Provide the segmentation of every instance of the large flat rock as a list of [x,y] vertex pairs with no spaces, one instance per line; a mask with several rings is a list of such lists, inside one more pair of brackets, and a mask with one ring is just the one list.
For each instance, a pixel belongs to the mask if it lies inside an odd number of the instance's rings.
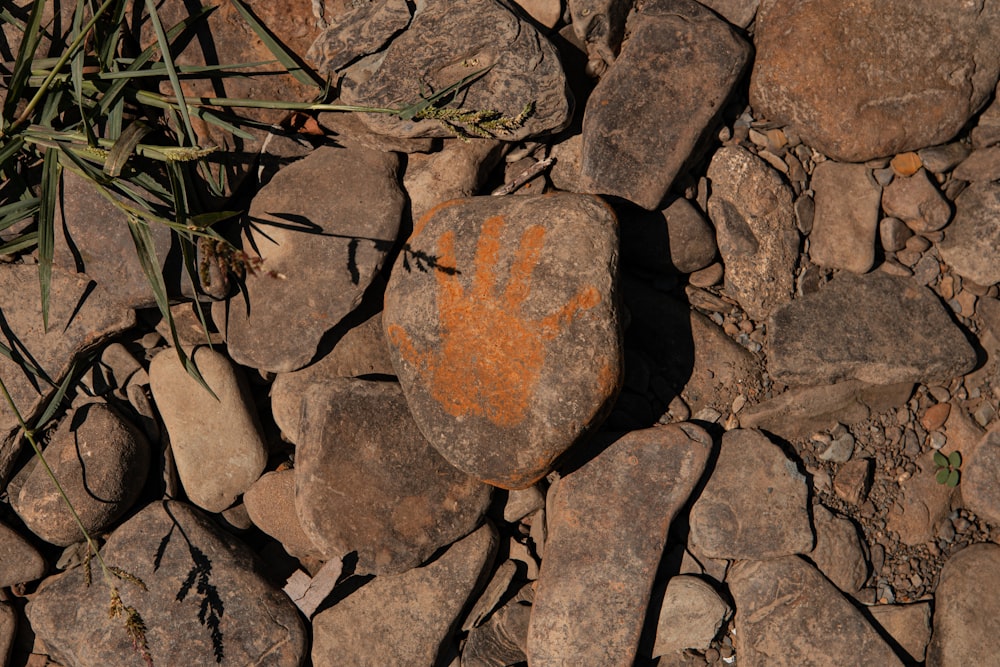
[[949,667],[953,665],[985,665],[995,661],[995,653],[986,638],[996,636],[1000,629],[1000,598],[995,594],[1000,581],[1000,545],[993,543],[982,543],[969,546],[951,557],[942,568],[936,590],[932,637],[927,652],[927,667]]

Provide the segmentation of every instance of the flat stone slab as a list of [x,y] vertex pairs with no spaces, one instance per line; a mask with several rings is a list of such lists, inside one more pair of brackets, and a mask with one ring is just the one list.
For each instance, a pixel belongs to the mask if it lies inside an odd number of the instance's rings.
[[394,576],[379,576],[327,610],[322,611],[313,618],[313,665],[435,665],[456,624],[460,613],[473,594],[480,579],[493,560],[498,545],[495,528],[487,524],[447,549],[440,557],[428,565]]
[[989,285],[1000,281],[1000,183],[992,182],[972,183],[955,201],[955,215],[945,234],[945,238],[939,245],[940,257],[961,276],[982,285]]
[[736,85],[749,58],[750,47],[727,23],[693,0],[651,2],[629,22],[631,35],[620,54],[589,97],[583,123],[582,184],[586,191],[623,197],[649,210],[655,209]]
[[799,553],[807,553],[813,548],[814,538],[808,511],[808,484],[793,462],[760,431],[736,429],[724,433],[718,459],[709,479],[691,510],[689,543],[708,557],[733,560],[774,558]]
[[927,652],[927,667],[948,667],[952,665],[990,664],[995,658],[995,651],[984,638],[997,636],[1000,631],[1000,599],[995,593],[1000,582],[1000,546],[994,543],[982,543],[969,546],[951,557],[941,570],[935,596],[932,637]]
[[[440,91],[485,68],[490,70],[462,90],[455,105],[465,109],[498,111],[510,117],[518,116],[531,102],[534,109],[521,127],[496,134],[504,140],[517,141],[530,136],[558,131],[568,124],[573,109],[561,63],[555,48],[527,21],[521,19],[503,4],[494,0],[469,0],[458,4],[445,0],[427,0],[413,18],[408,28],[397,36],[373,62],[364,61],[345,71],[341,91],[343,103],[384,108],[404,108],[426,97],[428,90]],[[360,117],[374,131],[396,137],[452,137],[455,132],[436,120],[403,120],[391,115],[365,114]]]
[[711,437],[700,427],[685,424],[656,427],[632,432],[618,439],[598,456],[560,480],[556,494],[547,507],[548,535],[530,623],[527,655],[532,666],[563,666],[568,655],[579,665],[630,665],[634,662],[655,576],[662,556],[670,524],[699,481],[712,447]]
[[982,518],[994,524],[1000,524],[1000,430],[994,429],[987,433],[963,463],[961,474],[961,487],[962,497],[966,507]]
[[315,388],[303,406],[304,438],[296,453],[295,484],[295,507],[306,534],[330,558],[357,551],[357,571],[378,574],[395,574],[418,566],[437,550],[474,531],[482,521],[493,490],[452,466],[422,437],[411,416],[398,383],[348,379],[330,380],[323,389]]
[[947,313],[936,295],[910,278],[873,273],[864,276],[840,275],[820,290],[797,300],[777,310],[768,323],[768,370],[773,378],[788,385],[817,385],[855,378],[873,385],[948,379],[962,375],[973,368],[976,362],[974,350]]
[[[846,5],[838,0],[801,3],[796,0],[763,1],[757,17],[755,35],[756,56],[750,86],[750,102],[754,110],[770,120],[789,124],[805,143],[840,161],[859,162],[940,144],[950,140],[991,97],[1000,71],[1000,55],[992,46],[1000,37],[1000,6],[990,3],[945,4],[931,0],[866,0]],[[905,38],[900,38],[900,26],[905,26]]]
[[849,664],[903,666],[889,646],[863,616],[819,571],[795,555],[773,560],[737,562],[731,567],[727,575],[727,582],[736,607],[736,651],[741,666],[761,667],[814,665],[818,667],[837,667]]
[[[244,545],[213,523],[206,515],[179,501],[153,502],[117,529],[109,538],[101,552],[108,565],[119,567],[142,579],[148,590],[144,591],[129,582],[117,582],[124,603],[136,608],[145,622],[149,649],[156,665],[272,665],[276,667],[298,667],[306,656],[307,635],[295,605],[258,572],[256,556]],[[78,567],[44,581],[26,609],[33,630],[42,638],[51,656],[61,664],[85,667],[144,663],[133,648],[122,619],[108,618],[109,594],[95,561],[94,582],[88,587],[84,581],[84,568]]]
[[507,488],[526,488],[549,472],[554,460],[603,419],[621,386],[622,348],[617,297],[617,233],[614,213],[600,199],[585,195],[556,195],[472,198],[448,201],[422,217],[396,263],[386,292],[383,318],[392,360],[415,421],[429,442],[453,465],[483,481]]
[[355,146],[316,148],[309,156],[280,170],[254,197],[249,214],[253,223],[243,244],[247,252],[257,252],[262,261],[259,272],[246,278],[246,295],[215,304],[212,315],[224,330],[229,353],[235,362],[265,371],[286,372],[304,367],[314,359],[322,337],[358,306],[367,287],[382,268],[384,259],[397,239],[405,198],[398,183],[399,158],[394,155]]
[[815,166],[810,185],[815,192],[815,210],[813,227],[810,233],[810,259],[819,266],[844,269],[861,275],[871,269],[875,258],[875,240],[879,222],[881,190],[871,177],[868,167],[861,164],[848,164],[826,161]]

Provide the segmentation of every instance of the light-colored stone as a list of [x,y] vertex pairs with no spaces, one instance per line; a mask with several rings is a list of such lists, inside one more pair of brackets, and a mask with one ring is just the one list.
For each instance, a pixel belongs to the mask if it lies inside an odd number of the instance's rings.
[[864,585],[868,576],[868,566],[865,555],[865,549],[859,536],[857,527],[850,519],[838,517],[821,505],[816,504],[812,506],[816,538],[816,544],[809,557],[820,571],[835,585],[846,594],[856,594]]
[[931,180],[927,171],[921,169],[911,176],[895,178],[883,191],[881,203],[885,214],[900,219],[915,232],[920,233],[934,232],[943,229],[951,219],[951,208],[939,189]]
[[982,182],[970,185],[955,201],[955,217],[946,232],[945,238],[938,246],[941,258],[961,276],[981,285],[989,285],[1000,282],[1000,183]]
[[815,214],[810,238],[810,257],[816,265],[863,274],[872,268],[875,256],[875,238],[878,225],[881,190],[870,176],[868,168],[861,164],[850,164],[827,161],[817,165],[814,170],[811,183],[815,193]]
[[983,639],[1000,634],[1000,598],[995,593],[1000,582],[1000,546],[994,543],[972,544],[947,560],[941,571],[936,591],[932,638],[927,651],[927,667],[950,667],[954,665],[986,665],[995,661],[996,653],[990,642]]
[[653,657],[689,648],[701,650],[707,649],[724,621],[728,619],[731,610],[711,585],[699,577],[687,575],[679,575],[671,578],[668,582],[660,610],[653,653]]
[[905,652],[907,657],[915,663],[924,663],[926,651],[931,638],[931,603],[926,601],[903,605],[877,605],[868,607],[867,610],[876,625],[889,635]]

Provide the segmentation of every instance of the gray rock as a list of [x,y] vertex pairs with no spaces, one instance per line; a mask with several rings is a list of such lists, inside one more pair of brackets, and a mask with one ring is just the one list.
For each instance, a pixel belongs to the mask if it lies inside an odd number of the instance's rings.
[[885,384],[946,379],[962,375],[975,365],[975,353],[934,294],[909,278],[874,273],[863,276],[843,274],[820,290],[779,308],[768,321],[768,370],[774,379],[790,385],[814,385],[831,383],[853,378],[872,384]]
[[[34,546],[14,529],[4,524],[0,524],[0,586],[7,587],[39,580],[46,574],[47,568],[46,560]],[[1,648],[0,650],[0,657],[4,656]]]
[[406,0],[380,0],[353,6],[354,10],[346,12],[329,25],[313,43],[307,54],[321,72],[336,72],[360,58],[379,51],[398,33],[406,29],[410,22],[412,10]]
[[486,139],[477,139],[468,141],[447,140],[441,151],[427,155],[414,154],[408,157],[403,183],[410,200],[411,217],[417,221],[437,205],[448,200],[476,195],[491,171],[500,163],[504,144],[498,141]]
[[854,437],[848,432],[832,440],[829,445],[819,456],[820,460],[838,463],[845,463],[850,459],[854,451],[855,441]]
[[322,390],[317,386],[304,403],[302,426],[304,438],[296,453],[295,484],[295,506],[305,532],[327,557],[341,556],[352,551],[358,551],[357,571],[378,574],[395,574],[418,566],[438,549],[472,532],[481,522],[491,498],[491,488],[453,467],[422,437],[409,412],[399,384],[350,379],[330,380]]
[[[982,518],[994,524],[1000,523],[1000,430],[993,429],[985,435],[972,451],[968,449],[961,450],[964,456],[961,475],[961,485],[962,497],[966,507]],[[954,447],[949,438],[950,448]]]
[[435,665],[462,609],[474,593],[480,579],[489,567],[497,548],[496,530],[488,524],[448,548],[439,558],[427,565],[395,576],[379,576],[330,608],[322,611],[313,618],[313,665],[356,665],[360,667],[381,667],[385,665]]
[[385,297],[384,321],[393,363],[417,425],[430,443],[453,465],[486,482],[507,488],[526,488],[548,473],[555,459],[604,418],[621,385],[622,353],[617,297],[617,234],[614,213],[599,200],[591,196],[561,194],[536,196],[471,198],[444,203],[421,220],[394,268]]
[[[91,403],[81,407],[66,417],[52,436],[45,450],[45,458],[69,499],[84,527],[91,533],[103,531],[126,512],[138,498],[148,474],[151,453],[148,442],[139,429],[124,420],[105,404]],[[43,466],[36,465],[19,490],[14,507],[28,529],[46,541],[59,546],[66,546],[83,539],[77,522]]]
[[849,519],[836,516],[822,505],[813,504],[813,515],[816,537],[815,548],[807,555],[817,568],[836,586],[843,592],[850,595],[857,593],[865,585],[868,575],[868,565],[863,544],[854,523]]
[[295,508],[295,469],[286,469],[266,473],[250,486],[244,495],[244,504],[249,518],[255,526],[281,543],[285,550],[295,558],[319,558],[323,555],[304,530]]
[[982,639],[1000,633],[1000,598],[993,594],[1000,579],[1000,546],[992,542],[970,545],[948,559],[941,571],[936,591],[932,638],[927,651],[927,667],[947,667],[953,665],[989,664],[995,657],[992,647]]
[[918,155],[924,168],[935,174],[941,174],[952,170],[969,155],[970,149],[967,145],[961,142],[946,144],[922,149],[918,151]]
[[973,182],[988,181],[995,181],[1000,179],[1000,146],[992,146],[976,149],[953,170],[952,177],[956,179]]
[[619,52],[626,28],[626,19],[634,0],[567,0],[573,31],[587,52],[591,68],[598,74],[603,72],[604,68],[613,64]]
[[720,110],[738,80],[749,57],[749,46],[723,21],[693,0],[678,0],[648,4],[630,26],[631,35],[614,64],[603,77],[589,98],[583,122],[583,144],[581,158],[582,184],[586,191],[623,197],[651,211],[659,206],[669,187]]
[[[943,143],[951,139],[990,98],[1000,73],[1000,55],[988,45],[1000,38],[1000,6],[975,4],[958,7],[931,1],[868,0],[846,7],[837,0],[803,3],[792,0],[764,0],[758,13],[755,34],[756,57],[750,87],[750,102],[755,111],[770,120],[789,124],[805,143],[840,161],[858,162]],[[907,39],[897,40],[898,26],[906,26]]]
[[955,216],[946,233],[945,238],[938,246],[941,258],[961,276],[982,285],[989,285],[1000,282],[1000,208],[1000,183],[982,182],[970,185],[955,201]]
[[[358,63],[344,72],[341,94],[344,103],[385,108],[402,108],[418,102],[427,90],[441,90],[484,68],[492,68],[464,89],[460,96],[460,106],[465,109],[498,111],[514,118],[533,102],[533,111],[520,128],[500,134],[502,139],[512,141],[561,130],[570,120],[572,104],[556,49],[528,22],[520,19],[504,5],[494,0],[472,0],[456,5],[446,0],[427,0],[407,29],[394,38],[376,61]],[[451,137],[455,133],[436,120],[403,120],[391,115],[369,114],[360,117],[375,131],[397,137]]]
[[723,559],[767,559],[811,551],[815,542],[808,511],[808,485],[805,478],[779,448],[758,431],[737,429],[724,433],[718,459],[711,476],[691,510],[689,543],[706,556]]
[[882,207],[886,215],[892,216],[901,220],[915,232],[922,233],[937,231],[945,227],[951,219],[951,208],[938,188],[930,179],[927,171],[921,169],[911,176],[906,177],[898,176],[884,190],[882,196]]
[[875,259],[875,239],[879,216],[880,188],[872,181],[867,166],[826,161],[817,165],[813,171],[811,184],[815,192],[815,210],[813,226],[810,235],[810,259],[819,266],[846,270],[860,274],[870,271]]
[[[257,560],[247,547],[223,531],[202,513],[178,501],[156,501],[134,516],[112,533],[101,553],[107,565],[121,568],[144,581],[147,591],[127,581],[116,581],[123,603],[134,607],[144,619],[149,649],[157,665],[194,665],[223,664],[297,667],[305,659],[307,640],[306,629],[294,605],[282,592],[272,587],[257,570]],[[94,585],[85,586],[83,568],[78,567],[44,581],[26,609],[32,628],[57,662],[78,667],[103,667],[107,665],[142,662],[124,628],[124,620],[108,618],[109,591],[96,572]]]
[[653,653],[653,657],[689,648],[701,650],[707,649],[724,621],[728,619],[732,611],[710,584],[697,576],[680,575],[669,578],[660,610]]
[[260,272],[246,278],[246,295],[216,304],[212,314],[225,332],[229,355],[239,364],[275,372],[287,372],[303,367],[313,360],[323,336],[356,307],[396,240],[405,199],[397,182],[398,157],[354,146],[322,148],[281,170],[254,198],[249,213],[256,229],[247,231],[246,248],[255,247],[262,261]]
[[[3,315],[4,326],[0,342],[8,348],[17,351],[16,361],[0,354],[0,374],[15,405],[27,423],[33,424],[77,358],[135,324],[135,315],[100,287],[93,289],[93,282],[86,276],[54,268],[52,273],[48,328],[44,328],[39,306],[39,286],[38,267],[31,265],[0,264],[0,311]],[[12,436],[19,428],[19,422],[5,400],[0,400],[0,481],[9,480],[23,441]],[[31,372],[24,369],[21,364],[34,368],[52,381],[51,385],[45,382],[38,382]]]
[[916,663],[924,663],[926,650],[931,638],[931,603],[925,601],[903,605],[878,605],[867,607],[875,626],[879,627],[893,639],[905,652],[904,657]]
[[566,656],[573,656],[573,662],[589,665],[631,665],[634,660],[655,576],[662,556],[670,523],[700,479],[712,447],[711,437],[698,426],[684,424],[634,431],[622,437],[577,470],[561,478],[554,499],[547,505],[549,536],[537,585],[528,638],[528,663],[539,666],[564,665]]
[[796,225],[791,191],[782,181],[780,175],[763,161],[742,147],[726,147],[715,152],[707,173],[713,189],[708,202],[708,213],[716,229],[718,247],[726,268],[725,281],[727,290],[754,320],[763,320],[777,307],[791,300],[794,287],[794,274],[799,252],[799,237]]
[[777,667],[807,665],[822,667],[837,667],[848,664],[898,666],[902,664],[891,649],[862,615],[820,572],[795,555],[773,560],[737,562],[730,570],[727,580],[736,608],[736,651],[741,665]]
[[212,349],[204,347],[193,352],[193,359],[206,383],[218,399],[213,398],[185,369],[179,361],[175,350],[169,348],[157,354],[149,366],[150,385],[155,403],[168,433],[178,476],[190,501],[209,511],[220,512],[230,506],[262,473],[266,464],[267,452],[248,387],[239,369],[226,357]]

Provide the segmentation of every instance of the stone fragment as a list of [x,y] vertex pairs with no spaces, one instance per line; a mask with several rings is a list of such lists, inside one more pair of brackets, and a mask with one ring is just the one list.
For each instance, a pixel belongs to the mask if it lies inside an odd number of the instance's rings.
[[[46,574],[47,568],[46,560],[34,546],[14,529],[5,524],[0,524],[0,587],[7,587],[39,580]],[[0,657],[4,656],[1,648],[0,650]]]
[[549,537],[538,582],[528,638],[528,660],[533,666],[564,665],[566,656],[583,665],[631,665],[634,660],[654,580],[665,545],[669,525],[701,477],[712,446],[711,436],[693,423],[658,427],[627,433],[586,464],[561,478],[555,498],[548,504]]
[[961,475],[961,491],[965,506],[978,516],[994,524],[1000,524],[1000,430],[994,429],[987,433],[972,451],[962,450],[963,460]]
[[938,246],[941,258],[962,277],[981,285],[991,285],[1000,281],[1000,183],[989,182],[971,184],[955,201],[955,216],[946,233],[945,238]]
[[811,551],[815,542],[808,511],[808,486],[805,478],[779,448],[757,430],[735,429],[724,433],[718,459],[712,474],[691,510],[689,542],[708,557],[726,559],[764,559]]
[[[52,436],[45,450],[46,459],[84,527],[91,533],[102,532],[126,512],[138,498],[147,477],[151,455],[149,445],[142,433],[103,403],[91,403],[81,407],[66,417]],[[66,506],[66,501],[54,484],[43,466],[36,465],[19,490],[13,506],[27,528],[44,540],[59,546],[66,546],[83,539],[77,520]]]
[[945,423],[950,413],[951,407],[950,403],[939,403],[929,407],[920,418],[920,422],[924,429],[928,431],[932,431],[940,429]]
[[1000,631],[1000,598],[993,594],[1000,580],[1000,546],[994,543],[981,543],[969,546],[949,558],[940,572],[934,603],[933,633],[927,652],[927,667],[947,667],[951,665],[965,665],[988,664],[995,660],[995,652],[989,642],[984,642],[982,638],[994,636]]
[[395,266],[386,292],[383,319],[394,366],[416,422],[425,437],[451,464],[488,483],[507,488],[526,488],[550,471],[553,461],[580,437],[602,421],[619,391],[622,371],[622,347],[616,290],[618,241],[614,213],[598,199],[587,195],[558,194],[535,196],[473,198],[446,202],[421,219]]
[[378,576],[333,606],[318,613],[313,619],[312,661],[314,665],[431,665],[437,663],[442,647],[446,646],[459,614],[473,594],[484,571],[490,566],[497,548],[496,530],[487,524],[447,549],[441,556],[429,564],[395,576]]
[[511,491],[508,494],[507,500],[504,506],[503,515],[504,520],[513,523],[517,522],[534,512],[544,508],[544,497],[536,485],[526,489]]
[[794,287],[794,273],[799,253],[799,237],[796,226],[791,192],[775,171],[745,149],[733,146],[720,149],[714,154],[707,173],[713,187],[708,203],[708,213],[716,229],[718,247],[726,268],[725,282],[728,293],[736,299],[753,320],[763,320],[777,307],[790,301]]
[[525,662],[528,631],[532,607],[529,603],[519,600],[513,600],[493,613],[484,624],[472,628],[462,652],[462,667],[503,667]]
[[961,376],[975,365],[975,353],[934,293],[908,278],[873,272],[864,276],[840,275],[817,292],[799,299],[777,310],[768,322],[768,370],[774,379],[790,385],[814,385],[831,383],[853,378],[872,384],[884,384],[938,380]]
[[952,177],[956,179],[974,182],[1000,180],[1000,146],[992,146],[976,149],[953,170]]
[[883,190],[881,203],[885,214],[902,220],[909,228],[918,233],[934,232],[944,228],[951,219],[951,208],[939,189],[930,179],[927,171],[921,170],[908,177],[897,177]]
[[635,214],[619,214],[621,221],[621,237],[623,264],[627,266],[638,266],[651,271],[666,273],[691,273],[709,265],[716,256],[715,232],[706,220],[688,200],[679,197],[664,210]]
[[[1000,5],[972,3],[959,7],[933,2],[865,0],[846,7],[838,0],[801,3],[794,0],[770,0],[763,2],[757,16],[755,35],[756,56],[749,92],[752,109],[772,121],[788,124],[804,143],[839,161],[860,162],[948,142],[989,99],[1000,75],[1000,54],[988,46],[1000,38]],[[906,26],[907,39],[898,39],[898,26]]]
[[847,462],[840,466],[833,479],[833,490],[838,497],[847,502],[854,505],[860,505],[866,500],[872,484],[872,461],[868,459],[856,459]]
[[815,191],[815,212],[813,226],[810,235],[810,259],[819,266],[837,269],[843,269],[859,274],[866,273],[873,266],[875,255],[875,238],[879,217],[880,188],[871,180],[868,168],[861,164],[850,164],[827,161],[817,165],[812,175],[812,187]]
[[626,27],[626,19],[633,3],[629,0],[566,0],[573,30],[577,38],[583,45],[588,55],[590,67],[595,74],[602,74],[605,68],[613,64],[619,53]]
[[289,554],[297,558],[315,558],[323,556],[321,552],[308,536],[304,530],[295,509],[295,472],[293,468],[265,473],[247,489],[243,500],[250,519],[255,526],[281,543]]
[[380,51],[398,33],[406,29],[410,22],[412,9],[405,0],[379,0],[358,5],[329,24],[310,46],[307,57],[316,64],[320,73],[336,72],[360,58]]
[[415,154],[408,157],[403,183],[409,199],[412,218],[417,220],[430,210],[444,201],[476,195],[490,173],[501,160],[503,145],[500,141],[485,139],[466,141],[448,139],[441,151],[425,155]]
[[283,590],[307,618],[312,616],[316,610],[327,598],[335,586],[343,571],[343,562],[338,558],[334,558],[325,562],[313,578],[301,570],[297,570],[289,579]]
[[864,548],[855,525],[850,519],[838,517],[821,505],[815,504],[812,509],[817,543],[808,556],[820,571],[838,588],[843,592],[850,595],[858,592],[865,585],[868,575],[868,566]]
[[[427,90],[442,90],[485,68],[491,68],[462,90],[461,107],[465,109],[497,111],[514,118],[534,105],[521,127],[496,133],[502,140],[517,141],[536,135],[558,132],[568,124],[572,109],[565,76],[555,48],[527,21],[520,19],[503,4],[494,0],[471,0],[457,5],[447,0],[428,0],[406,30],[397,35],[374,62],[361,61],[345,71],[340,96],[346,104],[391,108],[403,108],[418,102]],[[455,132],[445,124],[432,119],[403,119],[387,114],[364,114],[361,119],[376,132],[399,137],[453,137]]]
[[927,601],[901,605],[878,605],[866,607],[876,627],[880,627],[886,633],[905,651],[904,657],[916,663],[924,663],[926,650],[931,638],[931,604]]
[[701,650],[707,649],[724,621],[728,619],[732,611],[710,584],[697,576],[679,575],[671,578],[668,582],[660,610],[653,653],[655,657],[689,648]]
[[772,560],[736,562],[730,569],[727,580],[737,610],[735,620],[736,651],[741,667],[812,665],[819,667],[836,667],[849,664],[866,665],[903,666],[900,660],[864,617],[820,572],[795,555]]
[[700,4],[707,6],[735,26],[746,29],[753,20],[761,0],[699,0]]
[[914,235],[912,230],[898,218],[886,217],[881,220],[879,225],[880,239],[883,249],[889,252],[896,252],[904,249],[907,240]]
[[[121,568],[144,581],[147,591],[127,581],[116,582],[124,604],[135,607],[145,622],[149,651],[157,665],[196,665],[221,664],[297,667],[306,658],[307,634],[294,604],[259,573],[255,555],[244,545],[220,529],[204,514],[179,501],[159,501],[152,503],[119,527],[109,538],[101,552],[106,564]],[[119,618],[108,618],[108,589],[103,585],[85,586],[82,566],[45,580],[26,609],[32,628],[58,663],[80,667],[102,667],[121,664],[143,664]]]
[[[900,541],[910,546],[916,546],[933,540],[941,523],[946,520],[951,508],[951,499],[956,490],[935,482],[936,467],[933,460],[933,452],[926,452],[916,459],[916,469],[912,475],[901,482],[895,505],[890,509],[886,521],[886,529],[898,534]],[[965,479],[962,483],[964,493]]]
[[225,332],[228,351],[234,361],[253,368],[284,373],[303,367],[314,359],[323,336],[355,309],[396,240],[405,199],[397,182],[398,158],[394,155],[351,146],[346,147],[321,147],[307,157],[284,168],[254,197],[249,214],[254,223],[246,233],[246,248],[254,247],[262,260],[261,271],[247,277],[244,295],[216,304],[212,313]]
[[376,574],[395,574],[413,568],[428,559],[436,550],[472,532],[480,524],[491,499],[491,487],[484,485],[447,463],[421,435],[409,412],[399,384],[340,378],[312,391],[303,406],[303,441],[297,449],[295,475],[295,507],[307,535],[328,558],[357,550],[357,571]]
[[541,26],[551,29],[555,27],[559,22],[562,16],[562,3],[558,0],[518,0],[516,4],[529,16]]
[[749,46],[723,21],[693,0],[651,3],[630,24],[631,35],[614,66],[602,77],[589,99],[583,121],[582,184],[586,191],[622,197],[650,210],[658,207],[675,178],[722,107],[739,78],[749,57]]
[[[14,352],[16,361],[0,354],[0,374],[13,402],[26,422],[32,425],[72,366],[74,360],[134,325],[136,315],[99,287],[95,289],[87,275],[70,273],[58,268],[52,270],[48,326],[44,327],[39,307],[39,278],[37,265],[0,264],[0,311],[3,321],[0,343]],[[5,400],[0,400],[0,481],[7,482],[12,472],[22,444],[12,436],[20,424]],[[32,366],[53,384],[38,381],[31,371]]]
[[171,347],[155,355],[150,365],[150,386],[156,405],[170,438],[171,449],[181,483],[191,502],[209,511],[220,512],[230,506],[262,473],[266,463],[267,453],[250,393],[244,377],[228,358],[213,349],[202,347],[195,351],[192,357],[206,383],[217,399],[189,375]]
[[944,173],[952,170],[969,155],[970,149],[965,143],[959,142],[945,144],[921,149],[918,154],[924,167],[932,173],[937,174]]

